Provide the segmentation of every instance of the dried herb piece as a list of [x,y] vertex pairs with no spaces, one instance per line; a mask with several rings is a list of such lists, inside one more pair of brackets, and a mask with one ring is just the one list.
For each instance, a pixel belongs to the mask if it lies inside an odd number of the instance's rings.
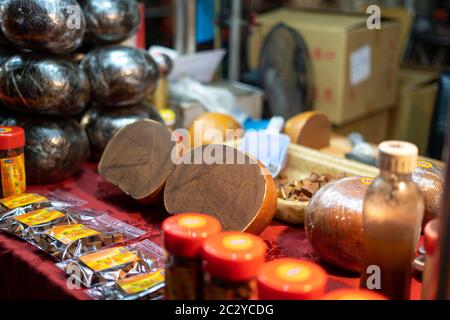
[[294,180],[295,181],[290,180],[285,176],[281,176],[276,180],[278,189],[278,198],[285,200],[303,202],[308,202],[315,193],[322,187],[329,182],[343,177],[346,175],[338,175],[334,176],[328,173],[322,174],[318,174],[314,172],[308,178],[304,179]]

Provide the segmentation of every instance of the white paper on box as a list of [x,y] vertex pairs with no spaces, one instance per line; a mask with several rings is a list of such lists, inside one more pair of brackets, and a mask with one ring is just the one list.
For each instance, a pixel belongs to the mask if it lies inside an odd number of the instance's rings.
[[216,49],[212,50],[203,51],[188,55],[178,56],[174,61],[173,69],[169,76],[169,80],[171,81],[180,79],[184,77],[189,77],[203,83],[210,83],[225,54],[225,50],[221,49]]
[[362,82],[370,77],[371,73],[371,49],[369,45],[366,45],[354,51],[350,55],[350,81],[352,86],[355,86]]

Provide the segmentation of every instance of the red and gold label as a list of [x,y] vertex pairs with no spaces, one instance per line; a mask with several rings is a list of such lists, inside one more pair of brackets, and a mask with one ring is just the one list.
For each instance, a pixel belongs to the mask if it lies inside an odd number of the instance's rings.
[[75,224],[69,225],[56,226],[46,231],[45,233],[51,236],[55,239],[66,245],[68,245],[73,242],[80,239],[91,236],[101,234],[97,231],[89,228],[82,224]]
[[65,216],[65,214],[59,211],[50,209],[42,209],[30,212],[15,217],[15,221],[16,220],[30,227],[47,223],[56,220]]
[[0,199],[0,203],[1,203],[9,209],[13,209],[35,203],[48,201],[49,200],[45,197],[38,194],[32,193],[23,193],[25,194],[21,194],[7,197],[6,198]]
[[116,247],[114,248],[106,249],[90,254],[80,257],[81,261],[90,268],[95,271],[100,271],[122,265],[134,262],[138,260],[138,256],[123,247]]
[[159,269],[154,272],[141,275],[134,276],[129,278],[119,280],[115,283],[126,293],[130,295],[139,293],[148,290],[161,284],[165,281],[164,273],[164,269]]
[[16,157],[6,158],[0,160],[0,169],[1,173],[2,185],[3,197],[7,197],[25,192],[26,188],[25,166],[24,159],[24,155],[22,154]]

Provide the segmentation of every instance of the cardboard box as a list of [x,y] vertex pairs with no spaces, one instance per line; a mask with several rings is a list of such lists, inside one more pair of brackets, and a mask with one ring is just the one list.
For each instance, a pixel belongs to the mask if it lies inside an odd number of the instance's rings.
[[380,10],[383,17],[394,19],[400,22],[401,28],[401,49],[399,53],[401,61],[405,52],[409,41],[412,28],[413,19],[414,17],[412,13],[405,8],[401,7],[384,7]]
[[399,89],[397,105],[391,112],[390,134],[393,139],[405,140],[415,143],[418,147],[421,154],[425,154],[427,149],[429,135],[438,88],[437,80],[439,75],[436,72],[410,69],[405,68],[400,70],[399,79]]
[[357,132],[361,133],[368,142],[376,144],[389,139],[390,119],[390,110],[386,110],[363,118],[355,121],[346,125],[333,128],[333,132],[339,135],[346,136],[353,132]]
[[327,114],[333,124],[342,125],[370,114],[381,111],[394,105],[396,99],[398,60],[400,45],[400,23],[388,19],[382,21],[382,28],[378,30],[368,30],[366,21],[367,15],[342,14],[333,12],[309,11],[282,8],[256,17],[256,24],[251,35],[248,40],[248,63],[253,68],[257,68],[262,44],[267,33],[278,23],[284,23],[299,32],[305,40],[312,62],[314,81],[314,108]]
[[[236,102],[243,111],[250,115],[251,118],[256,119],[261,119],[263,111],[263,100],[264,96],[262,91],[260,89],[243,83],[237,82],[230,83],[225,81],[213,83],[209,85],[230,90],[234,95],[236,99]],[[177,120],[176,127],[188,128],[191,123],[198,117],[207,111],[207,109],[197,101],[190,100],[188,101],[182,101],[171,99],[170,103],[176,114]]]

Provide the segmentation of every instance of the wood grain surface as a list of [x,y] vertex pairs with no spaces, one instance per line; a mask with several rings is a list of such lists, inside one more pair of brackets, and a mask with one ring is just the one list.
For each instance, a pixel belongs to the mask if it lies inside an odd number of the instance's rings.
[[[247,155],[234,148],[223,145],[210,145],[196,148],[185,155],[188,163],[177,165],[167,181],[164,193],[164,202],[168,212],[174,214],[186,212],[195,212],[209,214],[219,218],[225,230],[242,231],[252,232],[257,234],[263,231],[272,220],[276,207],[276,188],[272,176],[262,174],[266,171],[262,165]],[[223,160],[223,164],[217,163],[208,164],[206,163],[192,164],[195,153],[199,154],[200,151],[217,156]],[[237,159],[246,161],[237,165]]]
[[172,151],[176,146],[176,142],[171,140],[172,135],[169,129],[157,122],[152,120],[143,120],[134,123],[124,128],[117,133],[109,143],[106,148],[100,161],[98,168],[100,175],[113,184],[117,186],[124,192],[134,198],[145,203],[151,203],[155,201],[162,192],[165,182],[175,166],[174,162],[170,160]]

